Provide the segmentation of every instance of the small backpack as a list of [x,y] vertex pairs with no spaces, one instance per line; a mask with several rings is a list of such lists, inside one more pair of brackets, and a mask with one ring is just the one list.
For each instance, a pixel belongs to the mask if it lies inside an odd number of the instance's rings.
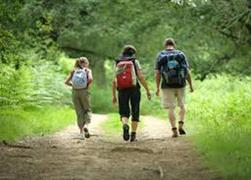
[[82,69],[78,68],[74,71],[72,78],[72,85],[74,89],[82,89],[87,88],[87,86],[88,78],[86,69]]
[[130,59],[126,60],[118,60],[116,63],[116,70],[117,88],[120,89],[124,89],[134,87],[136,87],[137,83],[137,79],[135,67],[134,63],[135,59]]
[[164,65],[162,69],[162,75],[167,85],[172,86],[177,86],[184,87],[186,83],[187,71],[187,65],[183,55],[182,57],[181,52],[175,51],[174,52],[170,52],[168,53],[164,56],[161,58],[165,58],[164,61],[165,59]]

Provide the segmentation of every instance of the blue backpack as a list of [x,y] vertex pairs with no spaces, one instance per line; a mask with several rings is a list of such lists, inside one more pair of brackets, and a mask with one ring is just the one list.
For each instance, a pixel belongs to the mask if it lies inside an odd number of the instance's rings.
[[86,69],[82,69],[78,68],[74,71],[72,78],[72,85],[74,89],[82,89],[87,88],[88,79],[87,74],[87,73]]
[[184,55],[179,51],[168,51],[164,54],[162,54],[161,61],[164,61],[163,66],[161,71],[162,75],[163,78],[166,84],[171,87],[184,87],[186,83],[187,73],[188,73],[187,68],[188,68],[187,65]]

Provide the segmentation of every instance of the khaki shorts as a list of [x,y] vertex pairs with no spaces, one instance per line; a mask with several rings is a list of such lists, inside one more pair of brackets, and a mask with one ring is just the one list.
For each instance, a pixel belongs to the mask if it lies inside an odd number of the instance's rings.
[[175,108],[176,106],[176,102],[178,102],[178,106],[180,107],[184,106],[185,100],[185,88],[169,88],[167,89],[162,89],[162,104],[164,108]]

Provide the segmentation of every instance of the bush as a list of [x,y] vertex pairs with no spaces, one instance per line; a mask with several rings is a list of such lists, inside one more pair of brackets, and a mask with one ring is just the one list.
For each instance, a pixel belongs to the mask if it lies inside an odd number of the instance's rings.
[[222,76],[212,77],[202,82],[196,82],[195,91],[193,94],[187,97],[188,105],[187,121],[191,131],[194,135],[199,152],[203,154],[210,166],[219,169],[226,177],[240,179],[246,179],[251,176],[251,156],[250,158],[251,150],[250,136],[251,134],[251,115],[250,111],[251,107],[251,96],[250,92],[251,86],[251,78],[239,78],[223,75]]
[[8,65],[1,64],[0,69],[0,93],[1,91],[0,100],[0,106],[3,108],[15,107],[36,106],[42,106],[50,104],[71,104],[70,92],[64,84],[65,75],[63,75],[58,71],[60,71],[59,67],[55,66],[50,62],[40,61],[36,63],[29,66],[23,66],[16,70]]

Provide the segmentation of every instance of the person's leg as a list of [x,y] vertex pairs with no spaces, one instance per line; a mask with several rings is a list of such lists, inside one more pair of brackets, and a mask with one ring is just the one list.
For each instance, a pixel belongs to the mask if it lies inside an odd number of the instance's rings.
[[172,128],[176,128],[176,122],[175,113],[175,109],[173,108],[169,108],[168,110],[169,120],[171,127]]
[[169,108],[168,110],[170,125],[171,123],[172,134],[173,132],[172,137],[178,137],[178,134],[176,125],[175,110],[174,108]]
[[138,125],[138,121],[132,121],[131,124],[132,131],[130,132],[134,133],[132,132],[136,133]]
[[183,104],[181,107],[180,105],[179,117],[179,121],[180,121],[184,122],[184,118],[186,110],[185,112],[185,107]]
[[182,136],[182,134],[186,134],[183,127],[184,123],[184,119],[186,111],[185,106],[185,89],[183,88],[181,88],[177,90],[177,92],[178,106],[180,107],[179,116],[179,132]]
[[122,125],[123,131],[123,139],[126,141],[128,141],[130,137],[129,136],[129,131],[128,120],[130,115],[129,102],[129,94],[127,90],[122,90],[118,92],[118,96],[119,110],[120,117]]
[[77,123],[80,130],[80,134],[81,133],[83,132],[84,120],[84,111],[82,107],[78,91],[77,90],[73,90],[72,94],[72,98],[76,114],[77,118]]
[[128,124],[129,120],[129,118],[127,117],[123,117],[122,115],[121,119],[122,125],[127,124]]
[[81,97],[81,104],[84,110],[84,125],[83,129],[85,134],[85,137],[88,138],[90,137],[88,126],[91,120],[91,116],[90,114],[91,112],[90,107],[90,103],[89,94],[88,90],[82,90]]
[[140,112],[140,104],[141,94],[139,89],[136,89],[132,91],[130,98],[131,107],[132,111],[132,116],[131,129],[132,127],[131,136],[131,142],[136,140],[136,134],[139,120]]
[[172,137],[176,137],[178,136],[176,124],[175,110],[176,104],[176,90],[172,88],[167,88],[169,89],[163,89],[162,92],[162,99],[163,107],[167,109],[168,109],[168,114],[169,120],[173,134]]

